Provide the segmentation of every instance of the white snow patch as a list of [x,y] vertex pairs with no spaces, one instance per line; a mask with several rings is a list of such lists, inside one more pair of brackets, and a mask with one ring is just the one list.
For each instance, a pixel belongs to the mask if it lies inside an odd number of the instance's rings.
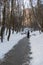
[[8,53],[14,46],[15,45],[17,44],[19,40],[26,36],[27,35],[22,35],[19,33],[16,34],[16,32],[13,34],[11,34],[10,39],[10,41],[5,40],[8,38],[5,36],[4,41],[2,44],[0,39],[0,59],[3,59],[6,53]]
[[[30,40],[31,46],[32,56],[33,58],[31,62],[31,65],[43,65],[43,33],[40,34],[37,30],[36,32],[33,32],[31,35]],[[32,35],[33,34],[37,35],[36,36]]]

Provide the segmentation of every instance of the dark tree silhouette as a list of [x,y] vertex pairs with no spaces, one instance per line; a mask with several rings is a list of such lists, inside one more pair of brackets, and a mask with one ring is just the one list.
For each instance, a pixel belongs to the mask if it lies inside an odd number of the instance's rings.
[[3,42],[3,38],[5,29],[5,18],[6,6],[4,4],[3,13],[3,19],[2,23],[1,34],[1,42]]

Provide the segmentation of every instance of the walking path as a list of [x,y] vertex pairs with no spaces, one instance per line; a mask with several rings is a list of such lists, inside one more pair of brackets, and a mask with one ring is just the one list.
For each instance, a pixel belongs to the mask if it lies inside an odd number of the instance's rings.
[[7,54],[6,53],[5,59],[0,65],[29,65],[31,57],[30,58],[31,51],[30,42],[29,44],[29,39],[25,37],[26,38],[24,38],[18,42],[18,44],[14,46],[12,50]]

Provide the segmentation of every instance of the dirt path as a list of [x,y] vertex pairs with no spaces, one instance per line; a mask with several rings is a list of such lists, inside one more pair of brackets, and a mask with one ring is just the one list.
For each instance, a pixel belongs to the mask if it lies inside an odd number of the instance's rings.
[[6,53],[5,61],[3,61],[0,65],[29,65],[31,57],[30,58],[31,50],[31,49],[29,41],[26,37],[24,38],[18,42],[18,44],[14,46],[12,50],[7,54]]

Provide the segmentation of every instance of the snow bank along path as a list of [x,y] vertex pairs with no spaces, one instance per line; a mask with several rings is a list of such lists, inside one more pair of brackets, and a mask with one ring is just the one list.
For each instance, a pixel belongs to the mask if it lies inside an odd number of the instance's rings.
[[39,34],[38,30],[37,32],[33,33],[36,35],[34,37],[33,34],[30,38],[31,47],[32,55],[33,58],[31,62],[31,65],[43,65],[43,33]]
[[6,53],[8,53],[13,47],[13,46],[17,44],[19,40],[26,36],[27,35],[22,35],[19,33],[16,34],[17,33],[11,34],[10,39],[10,41],[5,40],[7,39],[5,35],[5,38],[3,43],[2,44],[0,40],[0,59],[3,59],[4,58]]

